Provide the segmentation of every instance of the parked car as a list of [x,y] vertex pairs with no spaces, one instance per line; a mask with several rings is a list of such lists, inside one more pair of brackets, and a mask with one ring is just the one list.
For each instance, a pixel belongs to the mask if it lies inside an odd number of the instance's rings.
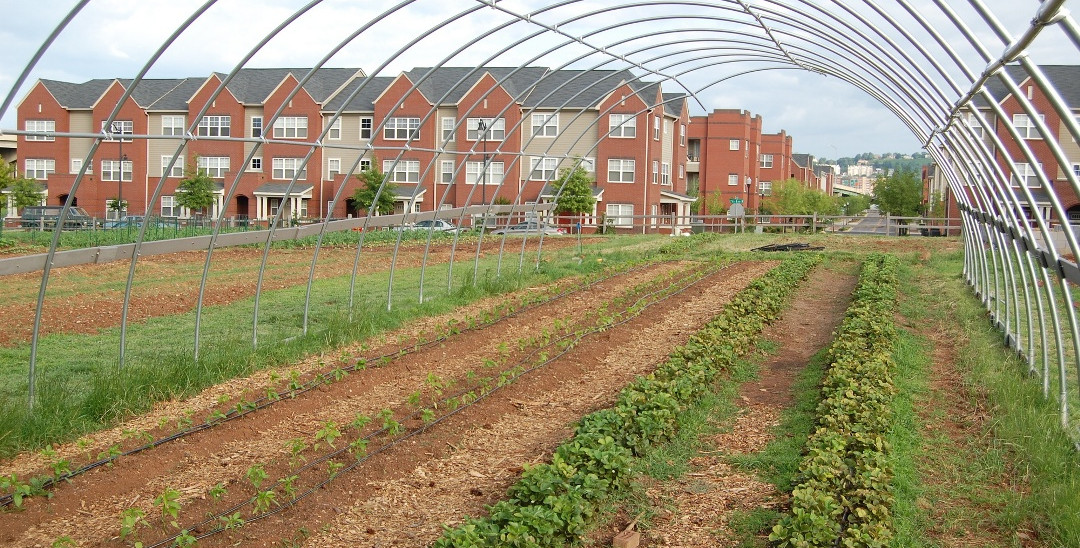
[[409,230],[414,230],[427,231],[432,230],[436,232],[446,232],[450,233],[459,232],[463,229],[443,219],[432,219],[419,221],[406,227]]
[[495,235],[532,234],[540,234],[541,232],[546,235],[557,235],[566,234],[566,229],[549,224],[532,221],[528,221],[508,226],[491,232]]
[[[102,226],[107,229],[116,228],[140,228],[145,221],[145,216],[126,216],[120,220],[107,222]],[[169,223],[159,218],[152,218],[150,227],[171,228],[177,227],[175,223]]]
[[[24,208],[21,217],[21,226],[25,228],[54,228],[60,216],[62,206],[29,206]],[[79,207],[71,207],[66,216],[64,224],[64,229],[72,229],[87,228],[93,225],[93,219],[85,210]]]

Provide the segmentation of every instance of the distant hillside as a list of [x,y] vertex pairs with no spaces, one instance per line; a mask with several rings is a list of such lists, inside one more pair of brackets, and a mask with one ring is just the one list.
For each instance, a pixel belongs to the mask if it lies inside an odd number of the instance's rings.
[[896,153],[888,153],[880,154],[867,152],[858,154],[854,157],[844,157],[836,160],[826,159],[817,160],[816,163],[839,164],[842,169],[863,161],[873,166],[884,170],[907,169],[919,172],[923,166],[930,164],[931,160],[926,152],[918,152],[910,154]]

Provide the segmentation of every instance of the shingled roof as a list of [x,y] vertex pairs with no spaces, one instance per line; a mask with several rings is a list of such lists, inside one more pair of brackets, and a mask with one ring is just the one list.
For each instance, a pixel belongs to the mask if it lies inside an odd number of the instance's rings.
[[91,109],[114,80],[110,79],[95,79],[82,83],[73,83],[42,79],[40,81],[61,106],[68,109]]
[[[1067,104],[1070,109],[1080,109],[1080,65],[1039,65],[1042,71]],[[1011,95],[1006,85],[1001,81],[1000,77],[994,76],[987,82],[986,89],[996,101],[1000,102]],[[1004,68],[1007,74],[1019,85],[1030,76],[1020,64],[1011,64]],[[976,96],[973,102],[980,107],[988,106],[982,94]]]
[[[239,70],[226,87],[242,104],[262,104],[286,77],[291,74],[299,81],[312,69],[308,68],[244,68]],[[323,103],[352,78],[364,76],[363,70],[356,68],[320,68],[303,87],[306,92],[318,103]],[[227,73],[214,73],[223,80],[227,77]]]
[[326,112],[335,112],[339,110],[346,112],[374,112],[374,100],[394,81],[395,77],[367,77],[365,78],[357,78],[351,81],[323,105],[322,110]]

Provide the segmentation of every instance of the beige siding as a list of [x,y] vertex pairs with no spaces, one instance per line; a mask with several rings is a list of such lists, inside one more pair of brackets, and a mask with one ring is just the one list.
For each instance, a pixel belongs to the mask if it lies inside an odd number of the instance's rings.
[[[264,138],[269,130],[266,124],[266,118],[262,107],[245,107],[244,121],[244,125],[239,132],[235,131],[231,131],[233,137],[241,137],[246,138],[251,137],[251,121],[252,117],[263,117],[263,125],[262,130]],[[247,158],[256,144],[252,142],[244,142],[244,158]],[[264,156],[262,152],[258,152],[255,156]],[[230,166],[231,169],[236,170],[235,166]],[[250,166],[242,166],[246,170]],[[264,163],[264,169],[267,164]]]
[[[330,158],[340,159],[342,173],[347,173],[356,163],[355,173],[360,171],[358,160],[366,151],[362,149],[367,145],[369,140],[360,138],[360,118],[373,116],[369,113],[343,113],[340,118],[341,122],[341,138],[334,140],[328,138],[324,141],[323,160],[324,164],[323,169],[324,179],[330,179],[327,169]],[[329,124],[331,115],[324,115],[324,124]]]
[[[74,133],[94,133],[100,131],[100,127],[96,128],[92,128],[93,118],[92,112],[88,111],[73,111],[70,115],[70,131]],[[69,157],[73,159],[81,159],[85,158],[93,143],[93,139],[85,138],[71,138],[70,143]],[[65,166],[56,165],[56,170],[61,173],[66,172],[70,169],[70,165]],[[101,166],[92,166],[95,174]]]
[[[147,164],[147,179],[156,180],[162,175],[162,156],[172,156],[176,154],[179,146],[183,143],[183,139],[148,139],[147,144],[148,153]],[[185,117],[185,128],[188,121],[186,113],[154,113],[148,117],[148,135],[162,135],[162,116],[167,115],[181,115]],[[182,169],[186,167],[186,152],[182,148],[178,162]]]
[[[578,110],[564,110],[559,113],[558,137],[539,137],[531,138],[531,113],[526,113],[523,125],[523,135],[530,136],[523,139],[524,148],[520,168],[520,178],[524,180],[528,179],[530,170],[529,157],[554,156],[583,157],[596,159],[596,146],[598,142],[597,112],[593,110],[582,112]],[[567,167],[569,162],[561,162],[559,168]]]
[[457,109],[448,107],[440,107],[436,112],[435,126],[436,130],[436,147],[441,146],[448,151],[457,151],[456,137],[462,132],[468,131],[465,124],[461,124],[456,130],[455,137],[443,146],[442,123],[442,118],[454,118],[455,124],[461,121],[457,117]]

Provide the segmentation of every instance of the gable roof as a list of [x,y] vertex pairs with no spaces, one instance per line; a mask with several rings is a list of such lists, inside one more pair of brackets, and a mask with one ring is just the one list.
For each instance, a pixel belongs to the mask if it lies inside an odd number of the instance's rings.
[[[261,104],[276,90],[283,80],[291,74],[299,81],[312,69],[309,68],[241,68],[226,87],[242,104]],[[363,70],[356,68],[324,68],[318,70],[302,88],[318,103],[323,103],[352,78],[363,76]],[[216,76],[224,80],[229,74],[216,72]]]
[[488,72],[507,92],[516,101],[521,102],[532,93],[531,89],[550,69],[542,67],[440,67],[436,68],[426,67],[416,67],[403,73],[410,81],[418,83],[417,89],[431,101],[442,101],[442,104],[454,104],[459,102],[476,84]]
[[535,108],[594,108],[623,83],[636,80],[635,76],[628,70],[559,70],[550,72],[537,83],[535,90],[525,102],[524,106]]
[[666,114],[676,117],[676,118],[681,117],[686,100],[688,95],[684,93],[662,93],[662,99],[664,102],[664,109]]
[[[362,77],[352,80],[322,106],[323,112],[335,112],[340,109],[344,112],[374,112],[374,102],[396,78],[381,77]],[[352,97],[355,92],[356,96]]]
[[[1068,107],[1073,109],[1080,108],[1080,65],[1038,65],[1043,73],[1065,101]],[[992,97],[999,103],[1012,94],[998,76],[994,76],[987,81],[986,88]],[[1028,78],[1029,74],[1024,67],[1018,64],[1005,65],[1004,70],[1018,85]],[[985,99],[981,94],[975,96],[973,101],[977,107],[988,107]]]
[[810,154],[792,154],[791,157],[792,161],[799,167],[805,168],[811,165],[811,161],[812,157]]
[[61,106],[68,109],[91,109],[101,96],[114,81],[113,79],[95,79],[82,83],[73,83],[44,79],[40,81]]

